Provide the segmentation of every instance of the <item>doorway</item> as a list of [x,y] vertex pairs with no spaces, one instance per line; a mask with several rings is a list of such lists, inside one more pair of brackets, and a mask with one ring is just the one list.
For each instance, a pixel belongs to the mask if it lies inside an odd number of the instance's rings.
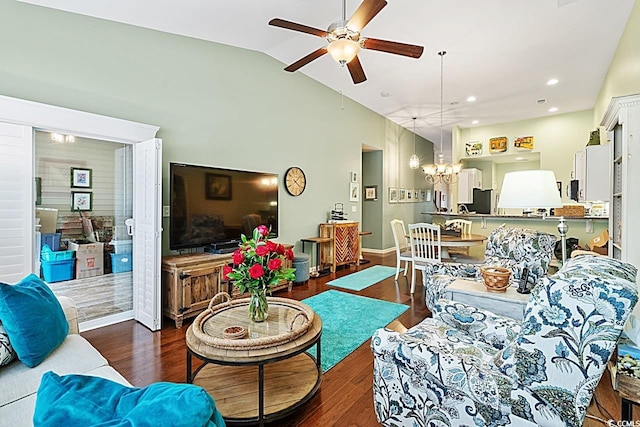
[[36,226],[40,233],[40,251],[45,247],[54,252],[41,254],[41,277],[48,283],[55,294],[70,297],[77,306],[79,322],[87,329],[133,318],[133,241],[124,222],[133,216],[133,145],[36,130],[34,134],[34,146],[36,194]]

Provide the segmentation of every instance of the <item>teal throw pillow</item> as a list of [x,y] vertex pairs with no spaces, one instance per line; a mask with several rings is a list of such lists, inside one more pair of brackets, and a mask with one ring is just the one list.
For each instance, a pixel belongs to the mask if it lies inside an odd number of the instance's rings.
[[43,375],[37,394],[33,422],[35,427],[46,426],[84,427],[89,425],[93,426],[174,427],[223,427],[225,423],[212,398],[204,389],[194,385],[169,383],[165,382],[155,383],[143,388],[128,387],[104,378],[81,375],[68,375],[60,376],[50,371]]
[[29,367],[34,367],[41,363],[49,354],[63,342],[69,331],[69,326],[61,306],[51,290],[37,275],[31,274],[15,285],[0,283],[0,320],[19,359]]

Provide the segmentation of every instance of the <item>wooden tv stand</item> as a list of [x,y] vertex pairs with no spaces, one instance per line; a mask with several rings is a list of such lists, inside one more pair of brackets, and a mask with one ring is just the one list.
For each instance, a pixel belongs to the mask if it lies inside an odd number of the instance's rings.
[[[218,292],[228,292],[234,299],[242,295],[234,286],[231,290],[230,283],[223,280],[222,273],[224,265],[232,263],[232,254],[195,253],[182,255],[168,256],[162,258],[161,274],[162,310],[163,314],[175,321],[176,328],[181,328],[184,320],[196,316],[207,308],[209,302]],[[285,289],[291,290],[292,282],[284,281],[271,289],[275,291]],[[292,268],[292,261],[286,260],[284,265],[288,268]],[[291,249],[293,245],[284,245],[286,249]]]

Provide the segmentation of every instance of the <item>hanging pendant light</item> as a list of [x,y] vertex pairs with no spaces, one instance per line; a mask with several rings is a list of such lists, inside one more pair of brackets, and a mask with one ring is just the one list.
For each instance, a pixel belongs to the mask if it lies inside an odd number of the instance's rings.
[[423,171],[425,174],[425,181],[431,184],[441,182],[445,184],[450,184],[458,181],[458,176],[462,166],[461,164],[448,164],[444,162],[443,141],[443,102],[443,58],[447,51],[441,51],[437,53],[440,57],[440,63],[441,67],[440,72],[440,152],[438,155],[438,163],[423,166]]
[[420,165],[419,157],[415,154],[415,150],[416,144],[415,145],[416,137],[416,117],[413,117],[413,152],[414,154],[410,157],[409,164],[409,165],[411,169],[418,169]]

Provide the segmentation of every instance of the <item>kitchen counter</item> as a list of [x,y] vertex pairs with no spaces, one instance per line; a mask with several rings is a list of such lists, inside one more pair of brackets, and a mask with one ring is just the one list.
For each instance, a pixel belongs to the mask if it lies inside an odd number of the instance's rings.
[[[446,212],[422,212],[426,215],[430,215],[432,223],[444,223],[446,219],[457,218],[472,220],[472,233],[483,234],[487,235],[493,230],[506,222],[509,226],[540,230],[560,237],[557,228],[561,217],[549,216],[496,215],[484,214],[462,214]],[[574,237],[578,239],[581,246],[585,248],[590,239],[600,234],[609,227],[609,218],[605,216],[588,216],[584,217],[565,217],[565,223],[570,227],[566,237]],[[482,247],[470,249],[470,255],[482,258],[484,253]]]
[[[487,218],[502,219],[525,220],[531,221],[550,220],[559,220],[560,216],[535,216],[513,215],[501,215],[483,214],[471,213],[467,214],[444,212],[425,212],[421,213],[434,216],[462,218]],[[586,216],[582,217],[564,217],[566,221],[577,220],[608,220],[608,216]]]

